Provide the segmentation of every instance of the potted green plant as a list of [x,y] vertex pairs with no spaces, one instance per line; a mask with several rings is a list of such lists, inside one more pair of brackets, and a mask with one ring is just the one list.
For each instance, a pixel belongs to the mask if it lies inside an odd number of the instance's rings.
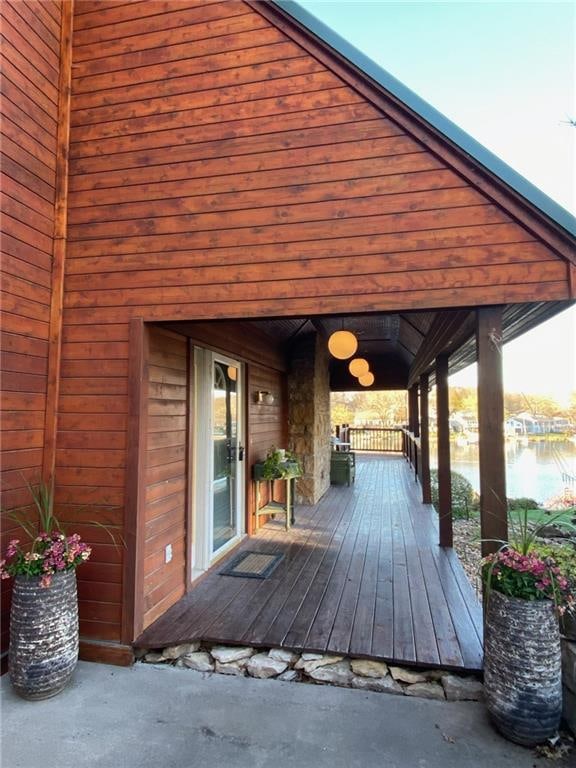
[[536,547],[538,526],[530,524],[526,511],[515,528],[513,540],[482,560],[481,571],[485,591],[486,611],[484,642],[484,686],[488,712],[499,731],[510,740],[528,746],[533,746],[554,735],[560,724],[562,700],[560,638],[558,616],[575,607],[573,586],[554,557],[540,555]]
[[15,538],[9,542],[4,559],[0,561],[0,579],[14,578],[12,595],[9,658],[9,672],[12,685],[23,698],[36,700],[48,698],[60,692],[71,677],[78,661],[78,609],[76,579],[76,568],[90,558],[91,548],[81,540],[78,534],[66,535],[54,514],[52,486],[41,483],[35,487],[29,485],[37,520],[31,522],[16,510],[9,514],[21,527],[25,541]]
[[268,452],[265,460],[262,465],[261,473],[262,479],[266,480],[285,479],[291,477],[299,477],[302,473],[301,466],[296,456],[291,452],[284,449],[279,449],[272,446]]

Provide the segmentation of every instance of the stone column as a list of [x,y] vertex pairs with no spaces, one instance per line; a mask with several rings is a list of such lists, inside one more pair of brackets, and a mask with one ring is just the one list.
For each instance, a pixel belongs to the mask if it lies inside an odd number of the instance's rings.
[[317,335],[301,343],[293,350],[288,377],[288,419],[289,449],[295,452],[302,464],[304,475],[298,481],[296,487],[296,503],[315,504],[328,489],[330,482],[330,436],[331,432],[330,413],[329,354],[324,340]]

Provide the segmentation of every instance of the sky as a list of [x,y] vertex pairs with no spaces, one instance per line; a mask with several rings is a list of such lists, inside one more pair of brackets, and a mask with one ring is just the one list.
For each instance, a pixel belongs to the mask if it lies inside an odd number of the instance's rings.
[[[568,124],[569,119],[576,119],[576,2],[533,2],[529,0],[490,2],[447,2],[373,1],[300,0],[299,4],[319,18],[564,207],[574,213],[576,209],[576,129]],[[505,346],[503,359],[505,390],[550,395],[565,404],[576,387],[576,306]],[[476,386],[475,365],[451,377],[451,386]]]

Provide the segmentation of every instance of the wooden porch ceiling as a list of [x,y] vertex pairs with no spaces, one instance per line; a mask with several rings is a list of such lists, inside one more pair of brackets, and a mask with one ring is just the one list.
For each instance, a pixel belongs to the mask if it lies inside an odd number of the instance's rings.
[[479,670],[482,663],[482,609],[453,549],[439,548],[438,517],[432,506],[421,504],[416,483],[403,457],[377,455],[358,458],[356,482],[352,487],[332,486],[316,506],[296,507],[296,524],[288,533],[279,523],[270,523],[241,545],[241,549],[284,554],[284,559],[269,578],[262,580],[221,575],[226,559],[213,567],[193,589],[152,625],[134,642],[137,647],[153,649],[195,640],[217,643],[289,648],[300,651],[329,652],[414,665]]
[[[359,347],[357,355],[368,358],[377,380],[376,389],[406,389],[423,373],[429,373],[433,382],[435,356],[441,353],[450,354],[450,375],[476,362],[474,307],[455,310],[349,315],[271,319],[252,321],[252,324],[284,346],[287,351],[300,340],[317,332],[328,338],[331,333],[342,328],[352,331],[358,337]],[[503,314],[503,342],[507,343],[566,308],[571,302],[541,302],[506,305]],[[361,389],[347,372],[347,361],[331,360],[331,390],[336,391]]]

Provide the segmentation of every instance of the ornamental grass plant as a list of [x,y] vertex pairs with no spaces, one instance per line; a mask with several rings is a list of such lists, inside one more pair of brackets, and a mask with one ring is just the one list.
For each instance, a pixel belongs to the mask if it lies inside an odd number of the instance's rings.
[[566,611],[574,611],[576,607],[576,584],[571,569],[567,567],[565,559],[539,547],[538,537],[541,530],[556,519],[548,517],[540,523],[532,524],[526,509],[511,518],[511,533],[510,542],[506,542],[495,552],[483,558],[481,562],[481,574],[487,597],[492,590],[510,597],[531,601],[547,599],[553,601],[559,615],[563,615]]
[[0,560],[0,578],[4,579],[19,575],[39,577],[41,586],[47,588],[51,586],[53,575],[72,570],[90,558],[91,548],[83,542],[78,534],[66,535],[54,513],[54,501],[53,486],[42,482],[36,486],[28,485],[36,514],[36,521],[30,521],[21,509],[14,510],[8,514],[21,528],[25,537],[25,542],[15,537],[9,542],[4,559]]

